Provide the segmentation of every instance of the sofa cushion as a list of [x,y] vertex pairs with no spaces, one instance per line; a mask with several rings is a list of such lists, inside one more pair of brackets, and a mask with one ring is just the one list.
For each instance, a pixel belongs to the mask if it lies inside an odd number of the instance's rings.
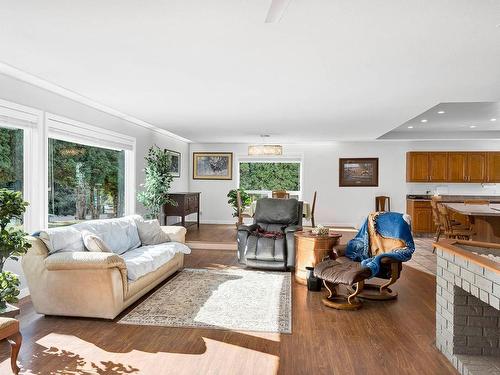
[[169,235],[162,230],[160,224],[158,220],[135,220],[138,228],[138,232],[141,242],[143,246],[151,245],[155,245],[171,241]]
[[144,246],[130,250],[122,254],[121,256],[124,260],[127,267],[127,276],[130,281],[134,281],[147,274],[156,270],[172,259],[176,253],[182,252],[180,253],[188,254],[191,252],[190,248],[181,243],[175,242],[169,242],[156,245]]
[[50,228],[39,232],[38,236],[45,244],[50,254],[61,252],[74,252],[85,251],[84,245],[81,232],[72,226]]
[[81,232],[84,244],[86,249],[91,252],[112,252],[110,248],[106,244],[98,235],[94,234],[93,233],[86,230],[84,230]]
[[129,250],[139,247],[141,243],[138,232],[136,221],[140,216],[136,215],[115,219],[93,220],[80,223],[73,226],[76,229],[80,231],[86,230],[100,237],[109,248],[115,253],[120,255]]

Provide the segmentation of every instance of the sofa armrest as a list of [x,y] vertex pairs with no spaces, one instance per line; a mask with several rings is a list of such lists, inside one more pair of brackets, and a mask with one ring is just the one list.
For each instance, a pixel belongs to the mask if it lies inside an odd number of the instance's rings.
[[185,236],[187,231],[185,227],[179,226],[161,226],[161,228],[165,233],[169,235],[170,239],[175,242],[185,243]]
[[303,229],[302,226],[298,225],[289,225],[291,226],[287,226],[284,231],[286,232],[284,233],[293,233],[299,231],[301,231]]
[[31,236],[27,236],[27,239],[31,246],[28,250],[26,254],[26,255],[33,256],[41,256],[45,257],[48,256],[48,250],[46,246],[40,238]]
[[242,225],[238,226],[238,231],[247,232],[251,233],[252,232],[256,230],[258,226],[258,224],[253,224],[249,225]]
[[65,252],[53,254],[44,259],[44,263],[47,270],[66,270],[89,269],[102,269],[117,268],[122,270],[126,270],[126,265],[124,261],[120,256],[113,253],[103,252]]

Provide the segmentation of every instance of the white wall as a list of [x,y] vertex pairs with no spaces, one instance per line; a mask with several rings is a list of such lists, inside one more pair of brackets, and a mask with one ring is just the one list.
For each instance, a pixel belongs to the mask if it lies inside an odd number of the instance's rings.
[[[143,127],[95,109],[40,88],[4,75],[0,74],[0,98],[5,100],[62,116],[78,121],[131,136],[136,138],[136,191],[140,190],[140,185],[144,180],[144,156],[151,145],[155,144],[162,148],[167,148],[181,153],[181,178],[174,178],[171,191],[184,191],[188,189],[189,181],[188,177],[189,167],[188,144],[152,130]],[[22,276],[22,271],[19,263],[10,260],[5,268]],[[144,209],[137,203],[137,212],[143,213]],[[21,278],[23,289],[25,286],[24,278]]]
[[[367,214],[374,209],[374,197],[378,195],[386,195],[391,197],[391,210],[404,212],[406,208],[406,193],[425,193],[427,189],[432,191],[437,187],[447,186],[449,194],[465,194],[500,195],[500,186],[485,188],[478,184],[426,184],[406,183],[406,152],[413,150],[500,150],[500,141],[427,141],[423,142],[413,141],[374,141],[372,142],[342,142],[320,145],[284,145],[284,155],[296,156],[300,155],[303,159],[303,200],[311,202],[314,191],[318,191],[316,214],[316,222],[320,224],[337,225],[351,225],[358,226]],[[190,191],[201,191],[201,217],[203,223],[233,223],[232,211],[227,202],[226,192],[236,187],[237,181],[238,156],[246,156],[248,145],[244,144],[190,144],[190,158],[194,151],[222,151],[234,153],[233,181],[193,180],[191,170]],[[366,157],[379,157],[379,187],[339,187],[338,179],[339,169],[339,160],[341,158]],[[192,159],[189,167],[192,169]]]

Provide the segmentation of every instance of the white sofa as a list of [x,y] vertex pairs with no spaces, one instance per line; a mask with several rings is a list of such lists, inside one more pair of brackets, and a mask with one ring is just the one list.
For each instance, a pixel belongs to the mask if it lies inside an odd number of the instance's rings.
[[[139,246],[137,227],[134,222],[143,219],[135,215],[126,218],[91,221],[43,232],[46,236],[49,232],[49,244],[46,237],[43,241],[38,237],[30,237],[31,247],[22,259],[22,266],[29,288],[32,302],[36,311],[42,314],[113,319],[123,310],[164,280],[183,267],[184,254],[190,251],[184,244],[186,229],[178,226],[165,226],[160,228],[169,235],[171,242],[150,246]],[[111,252],[89,252],[83,246],[83,238],[79,244],[78,233],[86,229],[110,242],[117,242]]]

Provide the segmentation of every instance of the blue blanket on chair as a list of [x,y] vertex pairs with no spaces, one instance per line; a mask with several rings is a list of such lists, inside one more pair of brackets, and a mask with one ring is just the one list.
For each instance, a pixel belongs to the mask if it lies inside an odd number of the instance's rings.
[[[355,238],[349,241],[344,255],[354,261],[361,262],[362,266],[370,268],[373,277],[377,276],[380,270],[380,266],[381,258],[386,257],[392,258],[402,262],[410,260],[415,248],[410,225],[403,219],[403,214],[394,212],[377,212],[369,215],[360,229]],[[378,254],[373,254],[370,244],[374,240],[380,245],[377,251]],[[390,248],[395,242],[392,240],[399,240],[400,244],[394,248]],[[369,236],[375,236],[371,241]],[[385,243],[389,244],[384,248]]]

